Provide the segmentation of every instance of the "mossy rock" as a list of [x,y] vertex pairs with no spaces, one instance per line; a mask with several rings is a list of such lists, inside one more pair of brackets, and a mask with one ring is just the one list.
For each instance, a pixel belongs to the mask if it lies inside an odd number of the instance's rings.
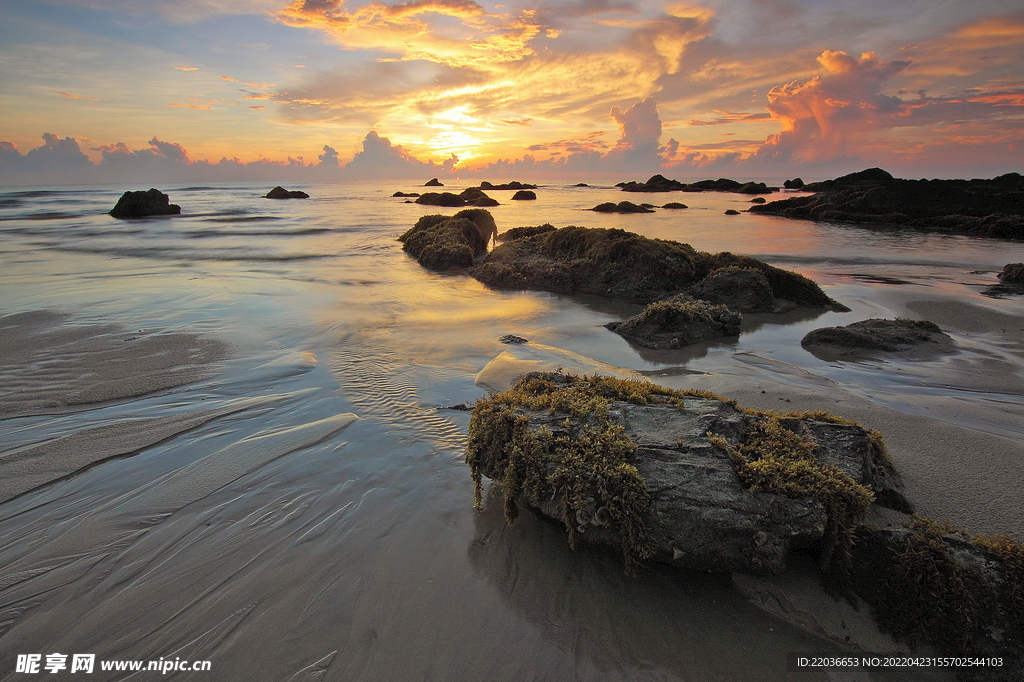
[[433,269],[444,270],[456,267],[468,267],[473,265],[475,258],[485,253],[495,230],[493,219],[488,212],[482,209],[471,209],[458,212],[455,216],[431,215],[421,217],[414,227],[399,237],[405,251],[414,256],[423,266]]
[[633,343],[652,349],[676,349],[700,341],[729,336],[739,336],[742,316],[721,305],[714,305],[707,302],[679,295],[671,299],[650,304],[640,313],[620,322],[611,322],[604,326]]
[[874,318],[857,322],[841,327],[826,327],[813,330],[804,336],[800,344],[806,348],[811,348],[819,346],[832,346],[848,349],[857,349],[896,352],[920,346],[932,346],[939,350],[953,351],[953,340],[933,323],[928,321],[897,318],[891,320]]
[[860,464],[873,461],[868,434],[858,425],[836,418],[828,420],[748,412],[712,394],[668,389],[648,382],[547,373],[527,375],[509,390],[478,401],[471,418],[466,458],[477,486],[478,504],[483,475],[502,484],[508,522],[514,522],[522,503],[564,523],[572,546],[580,540],[619,548],[628,567],[650,558],[677,566],[715,572],[781,573],[788,555],[796,547],[815,547],[826,562],[845,554],[852,531],[873,498],[872,468]]
[[525,226],[510,229],[498,235],[497,241],[509,241],[531,237],[537,235],[555,231],[557,228],[550,224],[535,226]]
[[434,192],[427,192],[419,196],[414,203],[427,205],[431,205],[451,207],[458,207],[465,206],[467,202],[460,196],[447,192],[440,193]]

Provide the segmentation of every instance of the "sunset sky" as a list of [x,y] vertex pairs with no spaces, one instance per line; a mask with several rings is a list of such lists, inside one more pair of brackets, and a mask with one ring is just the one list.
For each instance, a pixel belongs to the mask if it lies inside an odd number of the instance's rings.
[[546,172],[756,176],[798,174],[823,176],[877,165],[908,177],[986,176],[1024,168],[1024,15],[1019,0],[859,0],[711,0],[698,3],[615,0],[537,0],[505,4],[467,0],[414,0],[403,4],[346,0],[0,0],[0,185],[92,172],[98,181],[148,169],[155,175],[176,168],[245,180],[245,168],[270,167],[397,176],[479,171],[506,178]]

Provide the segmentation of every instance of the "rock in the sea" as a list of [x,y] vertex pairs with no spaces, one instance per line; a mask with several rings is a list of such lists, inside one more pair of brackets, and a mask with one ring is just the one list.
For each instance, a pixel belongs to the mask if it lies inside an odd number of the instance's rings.
[[433,269],[443,270],[455,267],[467,267],[472,265],[476,257],[486,252],[488,244],[497,231],[491,214],[484,209],[468,209],[457,213],[453,216],[431,215],[421,217],[414,227],[399,237],[405,251],[413,255],[423,266]]
[[142,217],[154,215],[173,215],[182,213],[179,205],[169,204],[169,196],[154,188],[144,191],[128,191],[121,196],[115,206],[109,213],[112,217],[125,219]]
[[1024,263],[1011,263],[1004,266],[1002,270],[997,276],[1000,281],[1005,284],[1024,284]]
[[952,349],[953,343],[951,338],[932,322],[897,318],[895,319],[869,319],[838,327],[826,327],[813,330],[803,337],[801,345],[807,348],[819,346],[831,346],[843,348],[894,352],[907,350],[921,345],[930,346],[935,350],[944,349]]
[[762,197],[756,197],[750,201],[750,203],[759,204],[761,204],[766,203],[767,200]]
[[724,252],[717,254],[696,251],[690,245],[668,240],[652,239],[618,229],[598,229],[573,226],[559,229],[545,225],[534,228],[516,228],[505,233],[509,237],[488,255],[484,262],[472,269],[469,274],[489,286],[508,289],[530,289],[568,293],[586,293],[641,302],[651,302],[679,293],[718,270],[731,267],[758,270],[766,277],[775,297],[801,306],[849,310],[828,297],[813,281],[796,273],[776,268],[756,259]]
[[531,190],[519,190],[512,196],[512,200],[536,200],[537,196],[535,192]]
[[391,197],[417,197],[422,196],[418,193],[408,193],[397,191]]
[[728,336],[738,336],[740,332],[741,315],[721,305],[713,305],[701,300],[693,299],[680,295],[667,300],[650,304],[640,313],[625,320],[606,324],[607,328],[635,344],[652,349],[677,349],[696,342]]
[[458,196],[464,200],[466,205],[481,207],[488,207],[500,205],[498,201],[490,197],[478,188],[468,188],[462,191]]
[[796,197],[751,207],[749,212],[771,214],[791,218],[839,222],[872,223],[913,227],[937,232],[974,235],[1010,239],[1024,239],[1024,177],[1013,172],[989,180],[907,180],[894,178],[884,170],[873,168],[835,179],[804,185],[804,191],[818,192],[812,196]]
[[663,209],[685,209],[689,207],[682,203],[678,202],[670,202],[662,206]]
[[800,177],[790,180],[785,180],[782,186],[786,189],[791,189],[798,190],[804,187],[804,181]]
[[426,182],[423,186],[432,187],[443,187],[444,185],[437,178],[433,178]]
[[448,192],[439,193],[433,192],[427,192],[418,197],[415,202],[418,204],[457,207],[465,206],[466,202],[462,197]]
[[650,213],[654,212],[652,209],[626,201],[622,201],[617,204],[610,202],[599,204],[590,210],[605,213]]
[[495,185],[486,181],[482,181],[479,187],[480,189],[495,190],[530,190],[537,189],[537,185],[523,183],[516,181],[512,181],[508,183]]
[[740,212],[733,209],[729,209],[724,212],[725,215],[740,215]]
[[733,192],[750,194],[771,193],[779,188],[768,187],[763,183],[741,183],[731,179],[705,180],[689,184],[666,178],[659,174],[650,178],[647,182],[641,183],[633,181],[619,183],[615,185],[628,192],[657,192],[680,191],[692,192],[713,191]]
[[276,186],[263,198],[280,199],[303,198],[309,198],[309,195],[303,191],[297,190],[287,190],[281,186]]
[[[685,568],[716,572],[782,573],[788,553],[798,547],[818,547],[825,553],[845,542],[871,501],[879,466],[869,431],[823,412],[778,416],[749,413],[718,397],[666,389],[649,383],[596,376],[584,378],[557,373],[527,375],[510,390],[479,401],[472,411],[466,457],[478,486],[483,475],[503,484],[507,520],[514,521],[521,503],[565,524],[571,545],[580,540],[621,549],[628,565],[648,558]],[[896,476],[887,476],[880,484],[893,486]]]
[[528,339],[520,336],[508,334],[499,337],[499,342],[507,345],[528,343]]
[[577,187],[589,187],[590,185],[586,183],[577,183],[577,184],[573,186]]
[[778,312],[780,308],[768,279],[761,271],[734,267],[727,267],[715,271],[702,280],[687,288],[682,295],[720,305],[724,305],[730,310],[741,313],[759,313]]
[[616,185],[622,188],[622,191],[633,192],[654,192],[685,191],[687,185],[678,181],[669,179],[659,174],[653,176],[647,181],[643,183],[632,181],[620,183]]

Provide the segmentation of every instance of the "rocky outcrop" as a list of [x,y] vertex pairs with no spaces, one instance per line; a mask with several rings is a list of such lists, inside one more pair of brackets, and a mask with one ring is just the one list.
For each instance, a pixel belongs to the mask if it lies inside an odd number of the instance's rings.
[[423,186],[430,187],[443,187],[444,185],[437,178],[433,178],[426,182]]
[[1024,285],[1024,263],[1012,263],[1004,266],[1002,270],[997,276],[1000,281],[1005,284],[1013,284]]
[[683,296],[678,296],[650,304],[640,313],[622,321],[607,323],[606,327],[631,342],[647,348],[658,349],[677,349],[696,342],[727,336],[738,336],[740,332],[741,315],[721,305],[716,305]]
[[689,207],[682,203],[678,202],[670,202],[664,205],[660,208],[667,209],[685,209]]
[[762,197],[757,197],[751,200],[750,199],[750,203],[757,204],[762,204],[767,202],[767,200]]
[[462,197],[448,192],[439,193],[431,192],[427,192],[418,197],[415,202],[416,204],[456,207],[466,206],[466,202]]
[[654,213],[653,209],[649,208],[626,201],[622,201],[617,204],[612,202],[608,202],[600,204],[590,209],[597,212],[608,213]]
[[280,199],[305,198],[309,198],[309,195],[303,191],[297,190],[287,190],[281,186],[277,186],[267,193],[263,198]]
[[453,216],[431,215],[421,217],[414,227],[399,237],[405,251],[414,256],[420,264],[431,269],[444,270],[455,267],[467,267],[472,265],[476,257],[486,253],[488,244],[497,231],[490,213],[482,209],[470,209],[457,213]]
[[128,191],[121,196],[115,206],[109,213],[112,217],[123,219],[136,218],[157,215],[173,215],[182,213],[179,205],[169,204],[169,196],[154,188],[144,191]]
[[557,228],[550,224],[535,226],[527,226],[512,228],[502,233],[495,238],[499,241],[509,241],[531,237],[537,235],[555,231]]
[[844,349],[867,350],[893,352],[905,351],[922,345],[934,350],[952,350],[954,341],[932,322],[897,318],[895,319],[871,319],[860,321],[841,327],[824,327],[809,332],[800,342],[806,349],[821,346],[829,346]]
[[458,196],[464,200],[466,205],[481,207],[488,207],[500,205],[498,201],[492,198],[478,188],[467,188],[461,192]]
[[884,170],[873,168],[831,180],[807,184],[803,189],[817,193],[811,196],[797,197],[751,207],[749,212],[776,215],[791,218],[839,222],[870,223],[905,226],[946,233],[975,235],[1007,239],[1024,239],[1024,177],[1014,172],[987,180],[907,180],[894,178]]
[[798,190],[803,188],[805,185],[804,181],[798,177],[791,180],[785,180],[782,186],[786,189]]
[[538,185],[523,183],[516,181],[512,181],[508,183],[495,185],[486,181],[482,181],[479,187],[480,189],[489,190],[530,190],[537,189]]
[[516,228],[504,234],[517,236],[508,239],[492,251],[483,262],[468,273],[488,286],[507,289],[532,289],[565,293],[586,293],[641,302],[652,302],[680,293],[720,269],[732,267],[757,270],[766,278],[776,299],[783,299],[800,306],[848,310],[831,299],[811,280],[796,273],[776,268],[756,259],[724,252],[717,254],[699,252],[689,245],[673,241],[649,238],[619,229],[597,229],[572,226],[560,229],[545,225],[534,228]]
[[510,198],[513,200],[537,200],[537,194],[531,190],[519,190]]
[[391,197],[418,197],[422,195],[419,193],[408,193],[397,191]]
[[[715,572],[782,573],[788,553],[798,547],[820,547],[849,531],[871,501],[871,488],[882,486],[899,491],[895,473],[878,474],[883,467],[872,449],[872,435],[859,426],[819,412],[779,417],[746,413],[727,400],[666,389],[644,382],[554,374],[536,374],[525,377],[512,389],[476,403],[471,422],[467,458],[478,484],[482,475],[502,483],[506,497],[506,518],[514,520],[518,504],[525,504],[564,524],[571,540],[621,548],[627,563],[648,558],[684,568]],[[784,463],[755,467],[781,476],[776,480],[750,478],[748,468],[758,460],[767,465],[782,440],[801,451],[801,463],[788,473]],[[797,469],[819,486],[817,494],[788,478]],[[857,501],[842,519],[837,518],[837,498]]]
[[648,181],[643,183],[634,181],[622,182],[616,184],[622,191],[633,192],[662,192],[677,191],[694,192],[711,191],[732,192],[750,194],[770,193],[777,190],[778,188],[768,186],[763,183],[741,183],[734,180],[723,178],[716,180],[705,180],[688,184],[666,178],[659,174],[651,177]]
[[724,212],[725,215],[740,215],[740,212],[733,209],[729,209]]

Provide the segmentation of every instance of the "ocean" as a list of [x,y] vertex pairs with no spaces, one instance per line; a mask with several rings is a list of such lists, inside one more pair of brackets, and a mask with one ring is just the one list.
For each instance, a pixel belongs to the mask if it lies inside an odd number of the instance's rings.
[[[309,200],[269,200],[265,183],[162,187],[182,215],[118,221],[106,214],[129,186],[0,188],[0,350],[0,462],[29,462],[10,474],[10,494],[0,504],[0,680],[17,679],[17,654],[94,653],[97,660],[210,660],[212,670],[171,674],[187,680],[578,680],[945,679],[877,671],[854,677],[787,671],[785,654],[847,649],[758,605],[729,578],[651,567],[627,577],[614,554],[567,548],[561,529],[525,513],[511,529],[503,524],[499,490],[490,490],[483,511],[474,511],[469,471],[462,459],[468,413],[446,409],[484,396],[473,377],[505,348],[497,337],[510,334],[628,368],[672,386],[741,390],[744,397],[784,410],[809,401],[840,413],[845,403],[898,424],[927,424],[991,444],[1024,442],[1024,299],[993,287],[1003,264],[1024,261],[1024,244],[880,226],[850,226],[726,212],[748,208],[750,196],[724,193],[623,194],[604,180],[543,181],[535,201],[510,201],[513,191],[487,191],[503,204],[490,209],[500,231],[523,225],[610,227],[750,256],[808,275],[852,312],[808,310],[746,317],[741,336],[664,352],[635,347],[602,326],[642,310],[641,305],[589,296],[491,290],[466,275],[425,271],[396,241],[422,215],[459,210],[411,204],[391,193],[425,190],[409,180],[300,184]],[[1023,481],[1024,461],[1003,461],[994,444],[983,451],[997,469],[975,474],[977,453],[947,453],[938,474],[908,444],[904,471],[922,512],[985,532],[1024,532],[1024,509],[1002,491]],[[934,320],[955,339],[957,353],[935,358],[820,359],[802,348],[799,340],[811,329],[894,315]],[[620,200],[688,203],[689,207],[650,214],[601,214],[587,208]],[[147,674],[108,673],[99,679],[142,679]],[[444,181],[455,193],[478,181]]]

